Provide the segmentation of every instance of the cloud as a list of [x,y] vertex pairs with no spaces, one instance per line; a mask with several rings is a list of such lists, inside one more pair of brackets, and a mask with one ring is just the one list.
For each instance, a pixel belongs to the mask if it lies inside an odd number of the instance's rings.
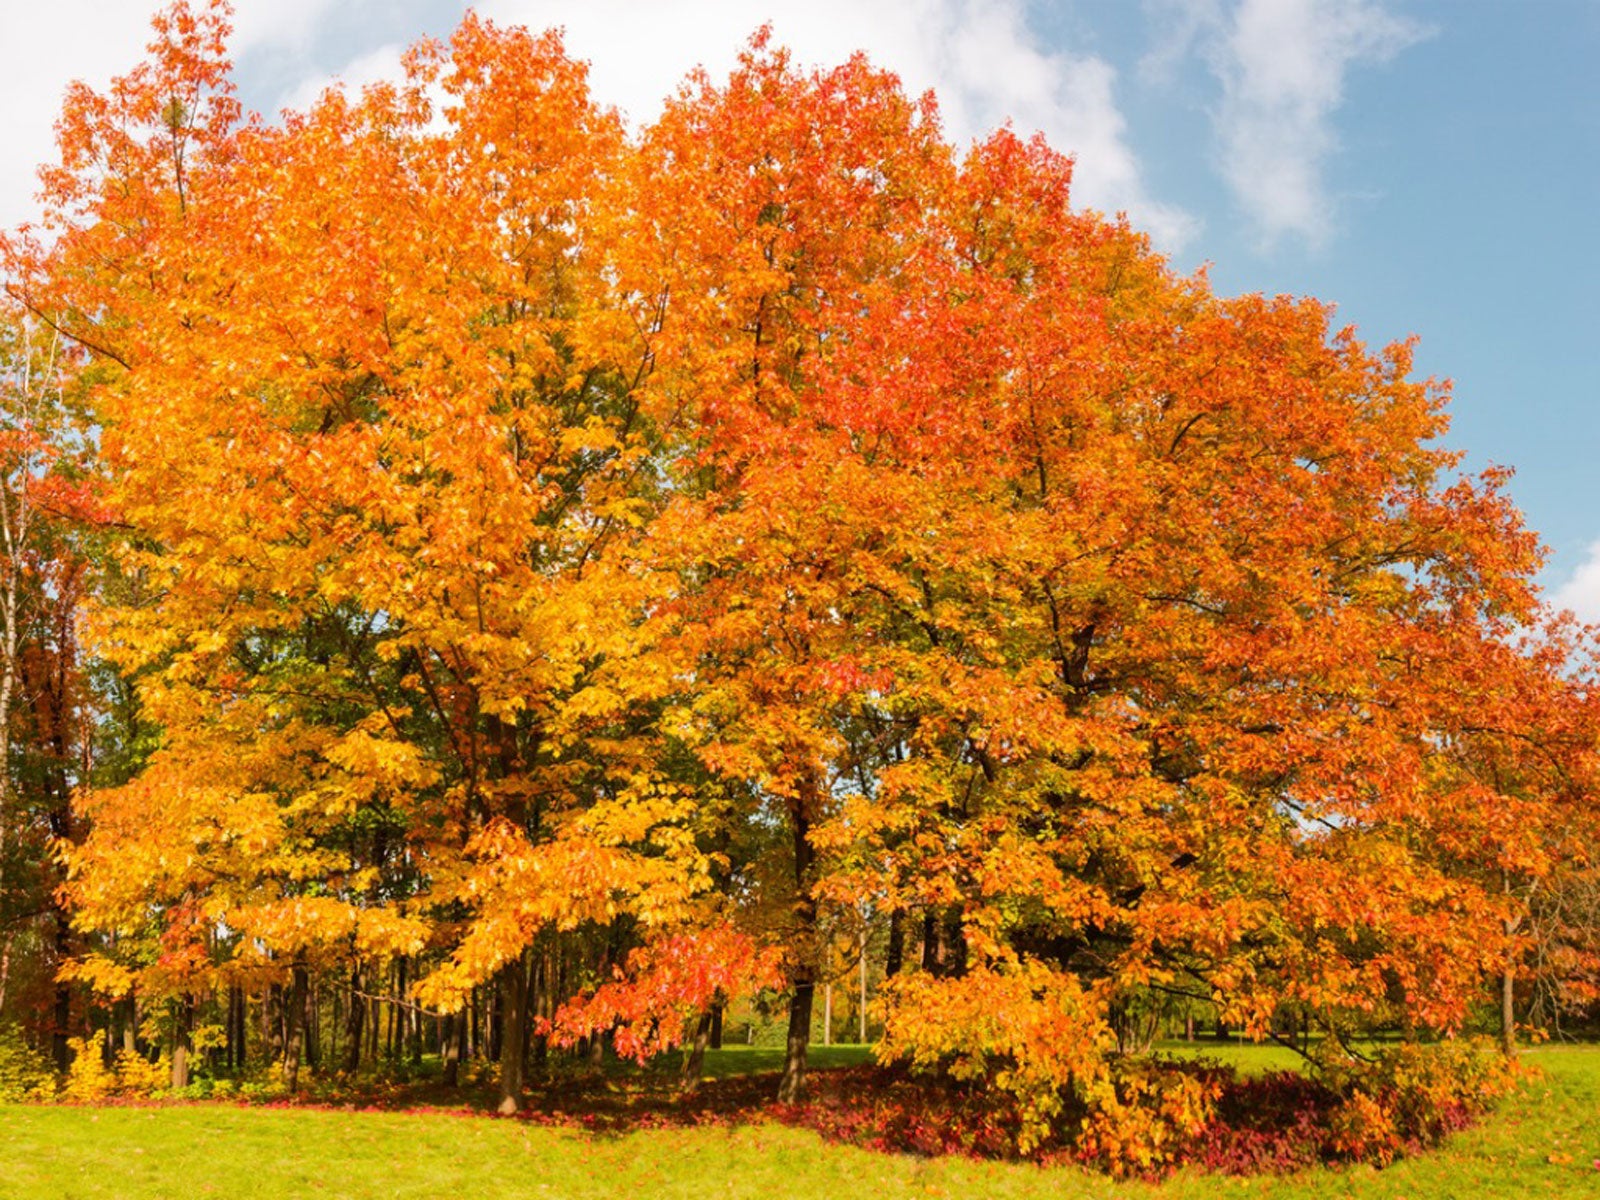
[[[1166,251],[1179,252],[1199,228],[1192,215],[1151,195],[1118,105],[1115,68],[1095,55],[1045,45],[1029,25],[1023,0],[779,0],[757,7],[738,0],[479,0],[480,13],[503,23],[566,27],[569,51],[591,62],[593,91],[640,122],[648,121],[696,64],[724,75],[757,25],[770,18],[777,39],[804,64],[834,64],[863,49],[877,64],[897,72],[910,93],[937,90],[948,133],[960,142],[982,136],[1009,119],[1023,136],[1042,131],[1054,147],[1076,156],[1074,199],[1082,206],[1127,214]],[[25,49],[13,55],[0,84],[0,226],[10,226],[32,214],[33,164],[54,157],[51,125],[67,81],[78,77],[98,88],[139,59],[149,31],[146,5],[122,0],[54,0],[49,4],[0,4],[0,42]],[[267,108],[303,107],[336,79],[354,87],[397,72],[395,20],[353,22],[344,19],[358,0],[237,0],[235,57],[253,68]],[[452,26],[466,6],[456,0],[430,0],[401,6],[438,29]]]
[[330,87],[341,86],[352,96],[356,95],[367,85],[385,80],[398,80],[402,74],[402,59],[405,47],[397,43],[379,47],[352,60],[333,75],[320,75],[304,78],[280,98],[275,109],[305,112]]
[[878,65],[896,72],[912,95],[935,89],[948,133],[959,142],[981,137],[1009,119],[1023,136],[1042,131],[1053,146],[1076,157],[1074,197],[1079,204],[1109,212],[1124,211],[1166,251],[1179,251],[1199,228],[1192,215],[1150,196],[1115,98],[1116,71],[1099,57],[1046,47],[1029,27],[1019,0],[880,0],[867,6],[851,0],[773,0],[758,9],[734,0],[666,0],[646,6],[625,0],[486,0],[477,6],[484,16],[537,28],[565,26],[569,52],[592,63],[591,83],[598,98],[621,108],[635,121],[648,121],[691,69],[700,64],[715,78],[731,69],[743,44],[765,18],[772,22],[775,42],[789,47],[800,64],[834,64],[862,50]]
[[313,39],[322,21],[335,7],[334,0],[233,0],[235,11],[233,21],[235,50],[263,47],[303,48]]
[[1141,58],[1138,65],[1139,74],[1146,81],[1155,84],[1170,84],[1198,44],[1226,26],[1222,0],[1144,0],[1145,15],[1152,39],[1152,46]]
[[[37,216],[35,165],[56,158],[53,128],[67,84],[79,79],[99,89],[140,61],[151,36],[150,17],[165,0],[51,0],[47,3],[0,2],[0,45],[6,48],[5,68],[0,76],[0,227],[9,227]],[[266,46],[294,48],[313,36],[319,21],[334,9],[334,0],[235,0],[235,53]]]
[[1216,117],[1221,169],[1239,204],[1256,223],[1267,245],[1288,234],[1301,237],[1314,247],[1324,244],[1335,226],[1335,207],[1324,177],[1325,162],[1339,146],[1331,120],[1343,101],[1346,76],[1355,65],[1385,62],[1430,34],[1424,27],[1388,12],[1375,0],[1242,0],[1224,17],[1210,0],[1201,0],[1196,9],[1210,24],[1223,23],[1207,41],[1209,59],[1223,89]]
[[1549,603],[1556,609],[1571,609],[1583,622],[1600,624],[1600,540],[1595,540],[1586,547],[1583,558],[1568,579],[1549,595]]
[[0,75],[0,212],[0,225],[10,226],[37,213],[31,198],[36,189],[35,165],[54,157],[53,125],[67,84],[77,77],[101,87],[137,59],[149,37],[148,13],[139,5],[113,0],[57,0],[50,4],[0,4],[0,45],[6,46],[6,68]]

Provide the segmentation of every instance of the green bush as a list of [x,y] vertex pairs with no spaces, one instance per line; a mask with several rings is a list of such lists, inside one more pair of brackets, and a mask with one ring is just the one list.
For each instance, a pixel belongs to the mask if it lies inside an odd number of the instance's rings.
[[14,1027],[0,1028],[0,1102],[11,1103],[29,1099],[43,1098],[53,1093],[54,1079],[52,1067],[46,1055],[30,1047]]

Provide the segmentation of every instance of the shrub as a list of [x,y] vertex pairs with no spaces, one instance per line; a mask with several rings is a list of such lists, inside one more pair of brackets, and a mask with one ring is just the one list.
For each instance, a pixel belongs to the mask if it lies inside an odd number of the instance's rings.
[[47,1096],[53,1089],[53,1073],[47,1058],[43,1054],[29,1046],[15,1028],[0,1028],[0,1102],[11,1103]]
[[1113,1059],[1107,1074],[1081,1088],[1088,1109],[1077,1138],[1077,1157],[1100,1166],[1117,1176],[1157,1174],[1191,1155],[1195,1139],[1212,1124],[1223,1087],[1221,1072],[1157,1059]]
[[87,1038],[69,1039],[68,1043],[73,1059],[61,1084],[59,1098],[70,1102],[91,1103],[116,1097],[148,1098],[169,1093],[172,1066],[165,1055],[153,1062],[140,1055],[115,1054],[108,1067],[105,1060],[106,1031],[102,1029]]
[[1386,1163],[1407,1152],[1437,1144],[1443,1137],[1464,1127],[1506,1093],[1514,1080],[1514,1070],[1486,1041],[1448,1040],[1437,1044],[1405,1043],[1387,1049],[1365,1063],[1350,1056],[1332,1058],[1322,1064],[1323,1079],[1344,1099],[1331,1116],[1332,1148],[1339,1157]]

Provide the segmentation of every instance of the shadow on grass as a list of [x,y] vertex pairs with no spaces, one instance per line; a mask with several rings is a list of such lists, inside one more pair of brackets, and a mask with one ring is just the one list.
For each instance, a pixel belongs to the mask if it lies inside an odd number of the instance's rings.
[[[611,1061],[595,1068],[560,1059],[529,1080],[525,1108],[510,1119],[611,1141],[645,1130],[726,1128],[771,1122],[809,1130],[829,1141],[896,1154],[1016,1160],[1020,1143],[1032,1142],[1029,1157],[1043,1163],[1076,1162],[1126,1170],[1128,1165],[1079,1135],[1089,1112],[1071,1094],[1042,1140],[1020,1138],[1025,1124],[1016,1098],[973,1082],[911,1074],[905,1068],[870,1064],[868,1046],[813,1048],[803,1100],[783,1105],[776,1098],[784,1052],[777,1048],[735,1047],[708,1054],[699,1086],[684,1087],[681,1055],[668,1055],[643,1066]],[[1214,1057],[1157,1056],[1161,1069],[1189,1077],[1215,1097],[1215,1109],[1202,1128],[1169,1131],[1160,1161],[1146,1161],[1138,1171],[1154,1178],[1185,1165],[1228,1175],[1276,1174],[1364,1157],[1339,1130],[1344,1095],[1275,1061],[1280,1055],[1240,1050],[1229,1056],[1255,1060],[1250,1072]],[[498,1098],[488,1063],[464,1064],[462,1087],[445,1087],[434,1063],[398,1068],[407,1078],[319,1078],[295,1097],[252,1097],[248,1102],[270,1107],[494,1117]],[[1475,1112],[1453,1103],[1430,1125],[1395,1131],[1394,1145],[1382,1158],[1415,1153],[1469,1124]]]
[[[526,1107],[512,1119],[619,1136],[637,1129],[739,1124],[772,1119],[783,1112],[776,1099],[784,1056],[782,1048],[737,1047],[707,1052],[699,1085],[686,1089],[682,1075],[683,1055],[669,1053],[643,1065],[609,1059],[598,1068],[563,1062],[533,1073],[525,1089]],[[234,1099],[260,1107],[389,1112],[435,1112],[499,1117],[493,1063],[463,1063],[462,1083],[454,1088],[443,1083],[436,1059],[389,1076],[313,1076],[296,1095],[241,1095],[190,1093],[186,1099]],[[884,1071],[871,1066],[871,1046],[813,1047],[808,1056],[807,1093],[836,1095],[849,1086],[871,1086]]]

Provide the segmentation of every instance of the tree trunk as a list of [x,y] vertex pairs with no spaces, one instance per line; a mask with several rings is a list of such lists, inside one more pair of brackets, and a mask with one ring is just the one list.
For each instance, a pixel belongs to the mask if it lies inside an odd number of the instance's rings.
[[461,1039],[465,1023],[465,1012],[446,1015],[443,1019],[443,1028],[441,1034],[441,1058],[443,1069],[443,1085],[450,1088],[457,1088],[459,1081],[459,1063],[461,1055]]
[[868,1040],[868,980],[867,937],[864,929],[860,941],[859,964],[859,995],[858,1000],[859,1044],[866,1045]]
[[497,979],[496,986],[487,989],[485,998],[488,1047],[488,1057],[498,1063],[501,1059],[503,1050],[504,1005],[502,987]]
[[399,1006],[398,1001],[405,988],[405,960],[402,956],[394,962],[390,974],[390,995],[386,1035],[385,1055],[392,1062],[398,1062],[402,1052],[402,1011]]
[[[1513,960],[1508,959],[1501,978],[1501,1049],[1506,1059],[1514,1059],[1517,1054],[1515,1011],[1515,965]],[[1508,939],[1514,936],[1521,924],[1521,916],[1505,918],[1503,925],[1504,931]],[[1503,890],[1508,897],[1512,894],[1510,875],[1506,873],[1503,877]]]
[[500,1096],[498,1111],[505,1115],[515,1114],[525,1106],[525,1059],[527,1023],[528,977],[525,953],[507,964],[500,973],[501,1027],[499,1068],[500,1080]]
[[268,1062],[280,1062],[283,1054],[283,988],[281,984],[274,983],[269,986],[262,1003],[262,1039],[266,1047]]
[[190,1079],[191,1032],[194,1006],[192,996],[185,995],[175,1003],[175,1026],[174,1041],[171,1059],[171,1084],[174,1089],[180,1089],[188,1086]]
[[[70,1062],[68,1039],[71,1032],[72,984],[59,978],[54,985],[52,1056],[58,1072],[65,1072]],[[71,960],[73,953],[73,939],[69,914],[59,892],[52,888],[50,906],[53,914],[55,966],[59,968]],[[70,810],[52,815],[51,827],[64,837],[70,837],[72,830]]]
[[790,1006],[784,1070],[778,1093],[779,1102],[794,1103],[800,1099],[807,1058],[813,1007],[814,981],[812,968],[805,966],[795,968]]
[[809,840],[810,816],[816,810],[815,781],[808,778],[791,813],[795,873],[797,927],[795,941],[800,957],[791,970],[791,996],[784,1068],[777,1097],[783,1103],[796,1103],[801,1095],[809,1045],[816,972],[814,962],[816,952],[817,906],[811,891],[811,881],[814,852]]
[[307,1009],[305,1014],[304,1059],[307,1066],[314,1071],[319,1070],[321,1066],[321,1049],[322,1027],[320,999],[320,989],[314,985],[309,988]]
[[713,1019],[711,1011],[707,1011],[699,1017],[690,1050],[683,1067],[681,1079],[682,1090],[686,1093],[692,1093],[698,1088],[703,1071],[705,1052],[710,1041]]
[[122,1014],[121,1029],[122,1053],[130,1058],[137,1054],[137,1002],[134,994],[131,990],[128,995],[117,1003]]
[[1516,1058],[1517,1052],[1514,994],[1515,974],[1509,967],[1502,973],[1501,984],[1501,1049],[1506,1058]]
[[362,975],[359,962],[351,966],[350,983],[350,999],[346,1015],[346,1043],[342,1071],[354,1075],[360,1067],[367,1011],[367,1000],[359,994],[362,988]]
[[237,985],[231,985],[228,990],[225,1027],[226,1043],[226,1065],[231,1070],[241,1070],[245,1064],[245,1023],[242,1011],[243,989]]
[[305,1033],[308,977],[303,961],[296,961],[292,971],[292,981],[287,1003],[283,1058],[283,1070],[286,1087],[291,1094],[297,1091]]
[[940,940],[942,973],[949,977],[959,977],[967,972],[967,948],[964,924],[964,910],[961,904],[949,906],[944,915],[943,928]]
[[[6,1011],[6,997],[12,958],[13,934],[8,925],[0,934],[0,1014]],[[3,906],[4,902],[4,880],[0,877],[0,924],[5,921]],[[0,821],[0,861],[2,861],[5,853],[3,833],[3,821]],[[4,869],[0,869],[1,877]]]
[[[530,1014],[546,1018],[553,1018],[564,975],[564,968],[555,962],[556,951],[547,945],[545,952],[535,959],[528,1005]],[[535,1071],[542,1077],[547,1069],[549,1049],[549,1037],[542,1033],[532,1035],[531,1056]],[[598,1034],[589,1039],[588,1065],[598,1071],[603,1065],[604,1041]]]
[[897,908],[891,913],[885,969],[886,978],[896,976],[903,968],[905,949],[905,913]]
[[721,1050],[723,1046],[725,1004],[720,1000],[713,1004],[711,1011],[710,1049]]

